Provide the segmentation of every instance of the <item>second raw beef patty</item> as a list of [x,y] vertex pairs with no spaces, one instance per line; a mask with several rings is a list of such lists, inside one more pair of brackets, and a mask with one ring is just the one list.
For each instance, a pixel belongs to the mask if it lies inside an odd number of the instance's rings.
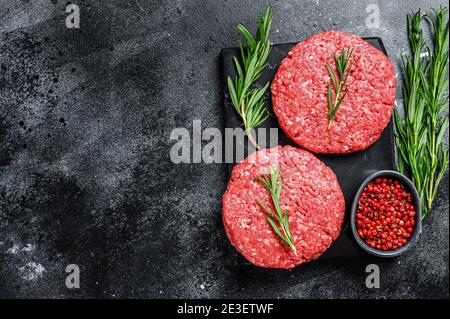
[[[332,243],[339,235],[343,221],[345,210],[344,198],[336,177],[332,170],[326,166],[312,154],[307,151],[290,146],[277,146],[270,149],[266,149],[253,153],[247,158],[235,166],[225,194],[222,199],[223,205],[222,216],[225,229],[229,239],[235,248],[240,252],[251,262],[257,266],[271,268],[291,268],[318,258]],[[276,166],[280,166],[280,175],[283,181],[283,186],[280,198],[281,209],[288,209],[290,231],[297,250],[297,254],[284,245],[265,218],[266,213],[259,204],[259,200],[268,207],[273,207],[270,194],[263,185],[254,179],[270,172]]]
[[[390,60],[381,52],[359,37],[341,32],[333,31],[325,31],[317,34],[298,44],[289,52],[287,57],[281,62],[271,86],[273,107],[281,127],[290,138],[299,145],[316,153],[348,153],[365,149],[378,139],[390,120],[395,100],[396,80],[393,66]],[[349,90],[341,106],[337,111],[330,127],[328,129],[328,115],[327,86],[331,78],[326,66],[327,61],[337,74],[333,57],[340,54],[342,50],[352,48],[353,52],[352,56],[353,64],[347,83]]]

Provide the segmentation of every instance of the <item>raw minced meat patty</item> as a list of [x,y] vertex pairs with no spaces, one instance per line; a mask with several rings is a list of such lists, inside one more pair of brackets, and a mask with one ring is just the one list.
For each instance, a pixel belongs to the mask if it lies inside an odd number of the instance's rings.
[[[273,107],[281,127],[288,136],[299,145],[316,153],[348,153],[365,149],[378,139],[390,120],[395,100],[396,79],[392,63],[384,54],[358,36],[334,31],[325,31],[312,36],[294,47],[280,64],[271,86]],[[348,49],[350,46],[353,50],[352,58],[354,62],[347,81],[349,91],[340,107],[337,111],[330,128],[328,128],[328,115],[327,86],[331,78],[325,64],[328,62],[337,74],[333,57],[335,53],[339,55],[343,49]]]
[[[253,153],[234,167],[227,189],[222,199],[223,205],[222,218],[227,235],[232,244],[244,257],[257,266],[271,268],[291,268],[318,258],[332,243],[339,235],[343,221],[345,210],[344,198],[336,177],[332,170],[326,166],[318,159],[307,151],[290,146],[278,146]],[[260,201],[273,209],[273,205],[269,193],[260,182],[254,181],[254,179],[270,172],[270,167],[275,168],[280,165],[280,175],[283,180],[283,186],[280,198],[281,207],[288,209],[290,230],[297,250],[297,255],[282,243],[281,239],[277,236],[265,217],[266,213],[257,202]]]

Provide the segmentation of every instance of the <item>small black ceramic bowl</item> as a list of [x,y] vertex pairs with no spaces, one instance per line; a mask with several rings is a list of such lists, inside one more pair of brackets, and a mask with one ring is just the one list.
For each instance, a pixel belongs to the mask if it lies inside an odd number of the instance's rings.
[[[359,188],[354,198],[351,209],[351,220],[350,220],[352,231],[356,241],[363,250],[373,255],[381,257],[395,257],[404,253],[416,243],[421,232],[422,225],[421,224],[421,202],[416,188],[412,182],[404,175],[395,171],[387,170],[383,170],[381,171],[369,172],[370,175],[366,178]],[[356,219],[355,217],[359,200],[361,194],[368,184],[368,183],[377,178],[388,178],[399,181],[413,197],[413,204],[416,212],[414,229],[407,243],[403,246],[395,250],[389,250],[385,251],[376,249],[371,247],[364,242],[359,235],[356,228]]]

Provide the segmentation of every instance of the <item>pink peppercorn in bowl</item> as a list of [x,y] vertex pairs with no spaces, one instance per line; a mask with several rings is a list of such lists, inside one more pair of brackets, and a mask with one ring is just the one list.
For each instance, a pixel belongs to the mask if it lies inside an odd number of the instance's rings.
[[356,241],[361,248],[370,254],[381,257],[395,257],[404,253],[416,243],[421,232],[421,202],[417,190],[412,182],[405,176],[395,171],[383,170],[370,174],[359,188],[352,204],[350,220],[352,231]]

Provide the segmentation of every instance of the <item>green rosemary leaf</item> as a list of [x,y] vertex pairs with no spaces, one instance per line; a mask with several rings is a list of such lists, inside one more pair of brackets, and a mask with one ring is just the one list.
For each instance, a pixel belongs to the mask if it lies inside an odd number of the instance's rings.
[[259,182],[264,185],[266,189],[270,189],[271,187],[271,186],[266,180],[266,179],[259,178],[255,178],[254,180]]
[[266,217],[267,221],[268,221],[272,228],[275,232],[283,241],[284,243],[285,241],[284,236],[281,232],[277,225],[276,225],[271,217],[267,216]]
[[288,211],[286,208],[283,215],[283,221],[284,225],[287,235],[287,236],[292,237],[290,231],[289,224],[289,220]]
[[339,108],[348,92],[348,90],[344,92],[341,96],[336,104],[336,106],[334,112],[336,112],[338,108]]
[[441,125],[438,135],[437,134],[436,144],[441,145],[442,143],[445,132],[447,129],[449,125],[449,120],[450,119],[446,118],[445,119]]
[[252,105],[257,102],[262,100],[264,95],[266,91],[269,86],[269,82],[268,82],[260,89],[254,89],[252,92],[248,103]]
[[238,75],[238,79],[239,78],[243,77],[243,73],[244,74],[241,66],[237,58],[235,57],[233,58],[235,65]]
[[337,88],[338,86],[337,80],[333,70],[332,69],[329,63],[327,61],[326,65],[332,80],[334,87]]
[[239,104],[235,89],[233,83],[230,76],[229,78],[228,76],[228,85],[230,93],[230,95],[232,102],[235,107],[237,112],[241,115],[240,113],[240,109],[235,106]]
[[256,44],[256,42],[252,35],[251,34],[245,26],[239,23],[237,26],[237,29],[241,35],[245,38],[246,42],[247,42],[248,48],[250,51],[253,50]]
[[266,212],[269,216],[276,216],[274,212],[260,201],[258,201],[258,203]]
[[[330,82],[328,84],[328,90],[327,94],[328,100],[328,106],[333,105],[333,97],[332,90]],[[330,112],[334,109],[329,107],[329,109],[330,121],[332,118]]]

